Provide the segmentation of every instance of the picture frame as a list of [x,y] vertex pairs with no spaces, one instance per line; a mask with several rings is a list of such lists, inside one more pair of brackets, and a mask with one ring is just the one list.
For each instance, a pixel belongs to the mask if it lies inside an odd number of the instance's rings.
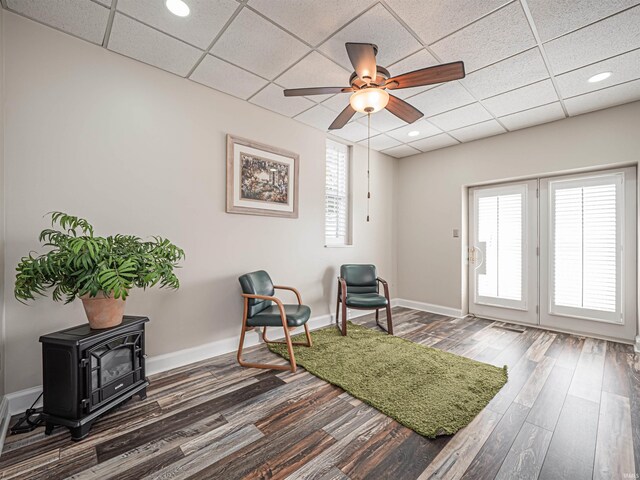
[[230,213],[291,218],[298,218],[299,166],[299,155],[286,150],[232,135],[227,134],[226,183],[226,212]]

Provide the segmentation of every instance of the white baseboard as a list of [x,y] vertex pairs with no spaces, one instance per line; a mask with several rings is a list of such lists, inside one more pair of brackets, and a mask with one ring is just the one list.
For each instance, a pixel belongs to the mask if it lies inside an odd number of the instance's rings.
[[406,299],[397,298],[392,301],[392,305],[433,313],[444,315],[456,318],[461,318],[463,314],[462,310],[438,305],[425,303]]
[[[190,348],[155,356],[149,356],[146,361],[146,369],[147,375],[151,375],[187,365],[224,354],[237,351],[239,341],[239,335],[227,338]],[[8,413],[10,416],[22,413],[31,406],[42,390],[42,386],[37,386],[5,395]],[[462,311],[440,306],[400,299],[392,299],[392,306],[401,306],[460,318]],[[335,316],[331,314],[325,314],[309,320],[309,327],[313,330],[327,326],[335,322]],[[245,339],[245,347],[251,347],[261,343],[261,337],[255,332],[249,332]],[[369,311],[349,310],[348,315],[350,319],[369,314]],[[36,406],[38,407],[42,405],[41,399]],[[283,337],[275,335],[274,339]]]
[[[147,375],[151,375],[228,353],[237,351],[239,343],[239,335],[219,340],[206,344],[161,355],[147,357],[146,368]],[[310,319],[308,323],[311,330],[321,328],[331,324],[333,316],[327,314]],[[261,336],[256,331],[246,333],[244,348],[252,347],[261,343]],[[283,338],[283,333],[279,336],[274,334],[274,339]]]
[[[37,386],[15,392],[5,395],[8,405],[8,414],[11,416],[25,412],[29,408],[30,408],[42,391],[42,385]],[[37,408],[42,406],[42,399],[39,399],[35,406]]]
[[6,396],[3,396],[0,402],[0,455],[1,455],[11,416],[10,417],[8,405],[9,406]]

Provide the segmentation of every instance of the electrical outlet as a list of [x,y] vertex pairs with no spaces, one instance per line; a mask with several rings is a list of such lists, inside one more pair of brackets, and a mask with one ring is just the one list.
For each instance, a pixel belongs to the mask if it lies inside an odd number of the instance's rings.
[[459,229],[453,229],[453,238],[459,238],[460,234],[459,236]]

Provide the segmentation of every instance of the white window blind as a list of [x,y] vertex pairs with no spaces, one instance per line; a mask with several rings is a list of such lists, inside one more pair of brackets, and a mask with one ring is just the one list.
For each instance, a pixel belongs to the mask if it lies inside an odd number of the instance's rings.
[[480,262],[477,280],[477,292],[479,296],[518,302],[523,301],[523,267],[523,202],[524,192],[514,193],[512,188],[506,188],[503,194],[496,192],[484,192],[477,199],[477,236],[479,247]]
[[551,182],[551,240],[551,312],[599,320],[622,322],[621,305],[621,262],[622,192],[623,174],[608,174],[599,176],[566,181]]
[[326,148],[325,219],[325,245],[350,245],[350,217],[349,186],[349,147],[327,139]]

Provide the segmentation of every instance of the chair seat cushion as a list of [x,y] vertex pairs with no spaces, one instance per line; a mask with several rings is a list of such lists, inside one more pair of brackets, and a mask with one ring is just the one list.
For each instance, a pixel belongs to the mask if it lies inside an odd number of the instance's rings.
[[[258,313],[252,317],[247,319],[247,325],[253,327],[275,327],[282,326],[282,322],[279,307],[275,304]],[[311,311],[309,307],[305,305],[284,305],[285,312],[288,326],[293,327],[304,325],[310,317]]]
[[366,293],[362,294],[356,293],[348,293],[346,299],[346,305],[350,307],[361,308],[379,308],[386,307],[387,303],[387,299],[383,296],[376,293]]

